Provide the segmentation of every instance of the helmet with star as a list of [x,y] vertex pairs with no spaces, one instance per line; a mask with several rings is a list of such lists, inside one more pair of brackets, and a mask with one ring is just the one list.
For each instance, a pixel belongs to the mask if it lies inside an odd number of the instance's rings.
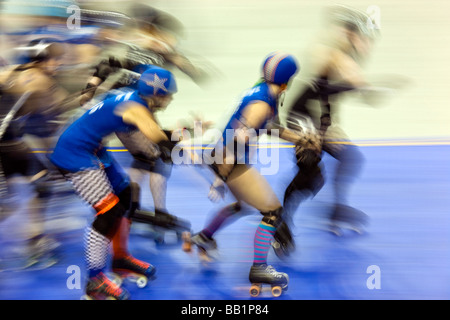
[[138,81],[138,91],[140,95],[145,96],[164,96],[171,95],[177,92],[177,86],[175,78],[173,74],[169,71],[163,68],[155,66],[152,66],[142,73]]

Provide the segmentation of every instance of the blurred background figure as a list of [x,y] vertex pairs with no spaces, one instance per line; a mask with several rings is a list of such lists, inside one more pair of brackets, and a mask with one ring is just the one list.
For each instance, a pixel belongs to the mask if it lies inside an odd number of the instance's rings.
[[[363,63],[367,60],[378,33],[378,29],[369,16],[363,12],[343,6],[333,6],[325,9],[325,35],[308,49],[308,60],[305,60],[305,73],[308,77],[307,83],[301,88],[300,93],[294,101],[288,105],[287,118],[287,126],[293,129],[305,130],[312,124],[312,129],[319,132],[323,140],[322,150],[338,160],[334,176],[332,180],[334,197],[331,211],[326,222],[327,228],[340,236],[342,228],[349,228],[361,234],[368,220],[366,214],[352,207],[350,203],[350,188],[361,172],[364,161],[363,156],[356,145],[352,144],[348,137],[336,120],[335,105],[344,92],[357,90],[363,94],[369,95],[375,92],[368,84],[363,74]],[[322,187],[324,183],[320,166],[320,159],[315,159],[309,167],[299,157],[302,153],[297,152],[297,163],[299,167],[299,172],[288,187],[285,194],[285,205],[292,215],[303,200],[318,192]]]
[[[73,1],[47,1],[42,0],[33,2],[11,1],[4,1],[0,11],[2,28],[0,52],[3,66],[0,70],[1,140],[1,157],[2,171],[0,175],[3,215],[4,219],[17,212],[19,207],[18,199],[14,197],[14,176],[18,174],[23,176],[32,188],[30,199],[26,207],[27,218],[19,223],[24,226],[28,225],[25,262],[16,263],[20,268],[43,263],[49,265],[56,262],[54,251],[59,245],[53,236],[55,230],[47,230],[47,221],[57,218],[66,219],[64,196],[73,191],[48,159],[48,152],[52,149],[61,128],[79,106],[79,93],[72,94],[81,88],[80,75],[88,76],[86,65],[92,63],[102,48],[101,30],[112,27],[117,28],[110,20],[103,19],[103,24],[89,28],[79,28],[71,28],[68,24],[72,5],[78,8],[77,3]],[[57,227],[59,231],[73,229],[78,225],[72,220],[65,224],[59,223]],[[55,204],[57,213],[47,214]]]
[[19,199],[13,197],[11,178],[18,174],[26,178],[33,188],[31,199],[27,205],[28,220],[20,222],[24,225],[30,225],[28,239],[29,258],[24,266],[32,265],[44,260],[49,264],[49,255],[58,245],[55,240],[46,235],[45,224],[45,214],[52,192],[51,187],[45,177],[50,169],[46,160],[38,157],[31,152],[31,148],[23,136],[28,133],[36,136],[38,140],[42,141],[41,145],[49,146],[48,141],[55,133],[56,128],[49,120],[59,114],[59,110],[66,96],[66,92],[57,85],[53,77],[60,64],[60,59],[64,54],[64,46],[59,43],[51,43],[41,40],[31,42],[28,46],[17,48],[24,59],[24,63],[5,70],[0,75],[0,86],[1,90],[0,105],[1,114],[0,137],[0,179],[1,209],[13,215],[18,206]]

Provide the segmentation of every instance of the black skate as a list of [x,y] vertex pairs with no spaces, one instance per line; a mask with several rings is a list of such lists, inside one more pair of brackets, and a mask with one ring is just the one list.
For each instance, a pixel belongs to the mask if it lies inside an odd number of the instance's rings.
[[134,212],[132,216],[132,220],[140,223],[144,223],[149,225],[153,227],[154,232],[153,236],[158,244],[163,244],[165,241],[164,237],[166,231],[173,231],[176,233],[178,241],[182,240],[183,232],[188,232],[191,230],[191,226],[190,222],[160,210],[155,210],[155,212],[146,211],[138,209]]
[[329,231],[333,233],[338,236],[343,236],[345,230],[349,230],[354,232],[360,235],[364,234],[365,228],[368,224],[369,218],[365,213],[359,210],[349,206],[345,205],[338,204],[334,206],[328,225]]
[[[148,280],[153,278],[156,272],[156,268],[150,264],[137,259],[131,256],[128,256],[123,258],[118,259],[114,259],[112,263],[112,270],[116,275],[122,279],[127,279],[135,283],[139,288],[143,288],[147,286]],[[121,281],[115,277],[114,282],[121,285]]]
[[83,300],[129,300],[129,295],[128,291],[124,289],[117,285],[107,278],[105,274],[99,273],[98,275],[89,279],[86,286],[86,294],[80,298]]
[[218,259],[218,252],[217,245],[216,241],[212,238],[208,238],[200,232],[196,234],[191,237],[190,233],[187,232],[183,234],[183,251],[187,252],[191,252],[193,245],[197,246],[198,250],[199,257],[202,263],[206,264],[214,261]]
[[271,286],[271,292],[274,297],[279,297],[283,292],[287,290],[288,286],[289,278],[287,274],[281,272],[277,272],[272,266],[264,264],[265,265],[257,265],[252,266],[250,271],[249,278],[250,283],[252,284],[250,290],[250,295],[253,297],[258,297],[262,290],[262,284],[267,284]]
[[28,248],[29,254],[26,263],[23,267],[24,270],[34,271],[35,270],[42,270],[50,267],[54,265],[59,262],[57,250],[60,246],[60,243],[48,236],[42,236],[31,240]]

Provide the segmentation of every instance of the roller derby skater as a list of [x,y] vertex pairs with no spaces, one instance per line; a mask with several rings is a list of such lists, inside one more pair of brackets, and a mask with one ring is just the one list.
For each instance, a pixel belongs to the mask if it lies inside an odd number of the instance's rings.
[[[69,126],[61,135],[50,158],[52,162],[72,184],[77,194],[95,210],[96,216],[86,235],[85,254],[89,279],[85,290],[95,296],[97,290],[99,294],[104,291],[113,293],[113,297],[123,297],[120,287],[110,281],[102,282],[106,267],[110,243],[113,245],[113,269],[130,274],[138,274],[147,278],[156,272],[153,266],[133,258],[128,252],[128,242],[131,220],[128,215],[132,205],[132,188],[128,177],[102,144],[103,139],[114,132],[140,129],[149,140],[160,145],[169,155],[173,144],[153,119],[153,112],[159,108],[165,108],[170,102],[177,89],[174,77],[170,72],[161,68],[153,67],[142,74],[138,84],[138,89],[129,93],[110,97],[98,103]],[[101,285],[97,286],[91,284],[105,284],[105,288]]]
[[290,80],[296,73],[298,69],[296,60],[292,55],[276,52],[266,57],[262,67],[262,79],[253,87],[246,91],[224,130],[223,137],[217,144],[213,155],[217,160],[210,165],[217,175],[222,179],[237,202],[227,206],[218,212],[201,232],[193,237],[194,241],[190,241],[206,249],[215,249],[213,235],[227,222],[233,217],[237,217],[237,213],[242,210],[242,202],[260,211],[263,217],[255,233],[254,242],[254,257],[253,266],[250,271],[249,280],[259,284],[280,285],[281,288],[287,288],[288,277],[284,274],[276,272],[275,268],[267,266],[267,257],[275,232],[279,238],[287,239],[284,228],[278,229],[283,223],[283,209],[276,195],[267,181],[257,170],[250,165],[251,151],[250,146],[254,144],[260,129],[269,128],[270,134],[278,134],[283,139],[296,143],[302,141],[302,137],[287,128],[268,126],[269,123],[277,117],[279,99],[287,87]]
[[[356,146],[352,144],[346,134],[337,124],[334,105],[336,100],[344,93],[357,92],[363,99],[367,99],[376,94],[381,88],[370,86],[363,75],[362,66],[367,59],[379,31],[377,26],[367,14],[358,10],[343,6],[337,5],[329,7],[326,13],[327,21],[327,34],[321,43],[312,46],[310,63],[311,69],[307,72],[308,82],[301,90],[288,109],[287,116],[287,126],[295,130],[299,118],[306,119],[312,123],[321,137],[322,151],[328,154],[337,160],[335,175],[332,180],[332,185],[335,197],[329,214],[318,228],[327,230],[336,235],[342,235],[343,227],[353,229],[358,233],[362,231],[368,220],[367,215],[348,205],[349,188],[361,172],[364,160],[363,155]],[[291,202],[290,206],[293,213],[305,198],[301,196],[294,199],[293,190],[304,191],[312,191],[314,195],[321,187],[323,180],[320,167],[313,165],[312,169],[303,170],[305,174],[300,171],[286,191],[285,200]]]
[[[105,57],[96,67],[95,71],[82,94],[81,103],[86,103],[93,98],[99,87],[108,79],[118,75],[123,74],[111,87],[115,89],[134,87],[140,74],[152,65],[162,67],[175,67],[190,77],[194,82],[201,83],[208,74],[196,66],[177,49],[178,38],[183,33],[183,26],[176,18],[164,12],[147,5],[134,3],[129,5],[125,10],[131,22],[127,27],[129,32],[125,32],[115,39],[110,39],[111,43],[118,47],[117,55]],[[149,176],[149,184],[155,210],[150,210],[138,207],[131,217],[133,221],[150,225],[148,232],[158,244],[164,243],[166,232],[175,232],[179,240],[182,232],[190,229],[190,223],[172,214],[167,210],[166,203],[167,181],[170,177],[172,170],[171,158],[161,159],[159,147],[147,139],[143,133],[138,130],[115,133],[123,145],[133,156],[133,161],[128,173],[132,181],[140,185],[144,184],[144,177]],[[171,139],[171,132],[166,131],[167,138]]]

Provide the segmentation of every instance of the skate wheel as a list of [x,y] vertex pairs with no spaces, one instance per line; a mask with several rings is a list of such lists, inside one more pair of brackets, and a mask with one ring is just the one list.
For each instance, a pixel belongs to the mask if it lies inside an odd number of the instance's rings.
[[191,236],[190,232],[184,232],[181,234],[181,238],[183,242],[182,246],[182,250],[185,252],[191,252],[192,250],[191,240]]
[[273,286],[271,290],[271,292],[274,297],[278,297],[281,296],[281,295],[283,291],[281,287],[279,286]]
[[138,288],[142,288],[146,287],[148,283],[148,279],[145,277],[138,277],[136,280],[136,284]]
[[93,300],[93,298],[88,295],[84,295],[80,297],[80,300]]
[[250,288],[249,292],[252,297],[256,297],[259,296],[259,295],[261,291],[261,284],[253,284]]
[[212,262],[213,262],[213,260],[207,253],[203,248],[199,248],[198,253],[200,261],[204,264],[207,265]]

